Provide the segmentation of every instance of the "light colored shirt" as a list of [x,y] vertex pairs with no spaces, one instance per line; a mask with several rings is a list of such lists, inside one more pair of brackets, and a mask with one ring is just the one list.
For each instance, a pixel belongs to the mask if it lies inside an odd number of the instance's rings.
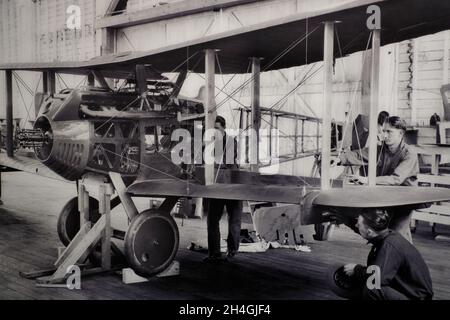
[[[417,153],[415,153],[406,143],[402,142],[401,143],[395,152],[391,152],[386,145],[378,146],[377,151],[377,161],[376,184],[379,185],[394,185],[417,186],[417,175],[419,172],[419,165]],[[360,150],[348,151],[341,154],[339,157],[342,165],[367,165],[369,156],[369,148],[364,148]]]

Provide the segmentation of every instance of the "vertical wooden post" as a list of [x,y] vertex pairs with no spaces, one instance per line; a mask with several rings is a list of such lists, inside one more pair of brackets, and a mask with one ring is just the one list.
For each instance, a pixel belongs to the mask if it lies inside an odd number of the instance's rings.
[[[205,52],[205,70],[206,86],[205,109],[206,114],[205,119],[205,131],[209,130],[214,128],[215,118],[216,118],[215,105],[215,50],[211,49],[207,49]],[[205,183],[206,185],[214,183],[214,164],[205,164]]]
[[259,132],[261,124],[260,97],[260,58],[253,57],[251,58],[252,64],[252,79],[251,98],[252,120],[252,135],[251,144],[252,142],[251,151],[251,163],[250,167],[252,172],[257,172],[259,167],[259,140],[260,142]]
[[316,142],[317,152],[321,151],[320,150],[320,123],[318,120],[316,123]]
[[272,132],[273,128],[273,121],[274,115],[272,111],[270,113],[270,121],[269,144],[269,153],[271,160],[270,160],[271,162],[269,163],[272,163],[272,155],[273,147],[272,143],[273,136]]
[[110,54],[115,52],[115,41],[116,37],[115,33],[116,33],[114,28],[102,28],[101,31],[101,50],[100,55],[105,55]]
[[417,125],[418,123],[417,119],[418,99],[418,80],[419,68],[418,70],[419,62],[419,46],[420,42],[417,38],[412,41],[413,49],[412,76],[412,81],[411,102],[410,100],[411,106],[411,125]]
[[93,73],[91,72],[90,72],[87,77],[87,85],[91,87],[94,87],[95,85],[95,78]]
[[377,153],[377,124],[378,112],[379,90],[379,77],[380,43],[380,30],[373,30],[372,37],[372,64],[371,71],[370,108],[369,131],[369,169],[368,167],[369,175],[369,186],[375,186],[376,182]]
[[246,163],[250,164],[249,151],[249,147],[250,141],[248,133],[248,131],[250,127],[250,111],[246,111],[246,126],[245,131],[246,129],[245,140],[245,163]]
[[13,99],[12,76],[12,70],[5,70],[6,80],[6,149],[8,157],[13,157]]
[[[112,234],[111,223],[111,219],[110,204],[111,194],[107,191],[107,184],[103,184],[99,186],[99,213],[105,216],[105,227],[103,231],[102,241],[101,245],[102,251],[102,268],[106,270],[111,268],[111,238]],[[112,189],[112,187],[108,188],[108,189]]]
[[444,32],[444,48],[443,65],[442,85],[448,84],[449,80],[449,60],[450,40],[450,31],[448,30]]
[[334,42],[334,22],[327,21],[325,22],[324,37],[324,51],[323,55],[324,59],[324,73],[323,104],[323,110],[322,115],[323,119],[322,126],[322,151],[321,174],[321,187],[325,190],[330,188],[330,164],[331,132],[331,120],[332,98],[332,88],[333,64]]
[[90,217],[89,212],[90,208],[89,203],[89,194],[86,189],[82,181],[79,182],[78,201],[80,216],[80,226],[82,226],[86,224],[86,223],[90,221]]
[[298,127],[299,121],[297,115],[295,118],[295,134],[294,143],[295,143],[294,150],[294,154],[296,158],[298,154]]
[[[368,50],[364,51],[362,57],[362,64],[363,62],[361,73],[361,114],[363,115],[361,119],[365,128],[369,128],[370,106],[370,94],[371,72],[371,68],[372,54],[369,48]],[[365,146],[361,146],[362,149]]]
[[46,95],[48,92],[48,74],[45,70],[43,73],[42,71],[42,85],[43,91]]
[[275,128],[276,128],[278,132],[277,132],[277,138],[275,140],[276,142],[275,151],[278,157],[281,153],[280,151],[279,140],[279,131],[278,131],[279,127],[279,116],[277,115],[275,115]]
[[55,72],[53,71],[48,71],[47,78],[47,86],[48,92],[51,96],[52,95],[56,92],[56,81]]
[[1,185],[2,183],[1,184],[2,179],[1,178],[2,172],[0,168],[0,205],[3,205],[3,201],[1,200],[2,190]]
[[301,135],[301,153],[304,153],[304,131],[305,121],[306,120],[302,119]]

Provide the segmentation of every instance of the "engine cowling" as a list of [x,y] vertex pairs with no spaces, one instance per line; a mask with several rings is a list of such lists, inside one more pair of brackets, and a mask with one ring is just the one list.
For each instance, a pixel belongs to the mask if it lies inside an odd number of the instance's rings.
[[[38,116],[34,126],[34,137],[42,136],[42,141],[34,141],[35,154],[45,165],[68,180],[77,180],[87,171],[91,171],[106,174],[110,171],[118,172],[126,176],[136,176],[139,168],[140,151],[139,126],[137,121],[116,119],[87,119],[80,109],[80,104],[94,105],[123,106],[129,104],[137,96],[130,94],[118,94],[110,92],[94,92],[79,90],[67,90],[53,97],[47,97],[43,102]],[[35,133],[40,131],[40,135]]]

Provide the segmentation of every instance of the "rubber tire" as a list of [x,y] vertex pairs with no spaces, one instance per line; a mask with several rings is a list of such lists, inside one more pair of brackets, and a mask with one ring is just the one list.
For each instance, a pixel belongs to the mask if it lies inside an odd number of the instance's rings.
[[[67,247],[80,229],[80,215],[78,209],[78,197],[75,197],[68,201],[61,211],[58,218],[57,227],[58,235],[61,242]],[[101,215],[98,210],[99,204],[95,198],[89,197],[90,221],[94,223],[97,222]],[[90,262],[95,266],[101,265],[101,244],[98,244],[92,251],[89,257]],[[113,265],[118,264],[123,264],[124,262],[123,255],[112,248],[112,253],[111,257]],[[117,197],[111,200],[111,209],[120,204],[120,199]]]
[[[137,274],[143,277],[149,277],[163,271],[172,263],[177,253],[179,245],[179,233],[177,225],[175,221],[170,215],[160,211],[157,209],[150,209],[144,211],[133,218],[125,235],[125,256],[129,265],[135,272]],[[163,240],[174,241],[169,249],[170,253],[167,258],[156,266],[148,266],[148,261],[144,261],[142,255],[145,254],[148,258],[148,253],[146,252],[139,257],[139,253],[136,254],[136,250],[140,249],[135,247],[138,244],[142,247],[143,236],[146,234],[145,240],[151,241],[157,245]],[[149,222],[156,223],[157,230],[161,230],[161,227],[167,227],[173,233],[169,235],[156,235],[157,237],[162,236],[166,239],[157,238],[152,240],[151,233],[148,233]],[[155,250],[155,247],[149,247],[150,250]],[[144,226],[148,228],[145,232]]]
[[[68,201],[61,211],[58,218],[57,225],[57,230],[60,241],[62,242],[64,246],[68,246],[72,239],[73,239],[80,229],[80,215],[78,209],[78,197],[75,197]],[[101,217],[98,211],[99,205],[98,201],[90,196],[89,199],[90,219],[94,224]]]

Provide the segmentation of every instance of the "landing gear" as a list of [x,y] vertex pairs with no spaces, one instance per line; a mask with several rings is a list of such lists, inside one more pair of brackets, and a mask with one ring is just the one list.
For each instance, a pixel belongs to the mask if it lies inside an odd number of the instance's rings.
[[134,217],[131,222],[125,236],[125,256],[131,268],[139,275],[143,277],[148,277],[156,274],[166,269],[173,261],[178,250],[179,242],[179,232],[176,223],[169,213],[156,209],[149,209]]

